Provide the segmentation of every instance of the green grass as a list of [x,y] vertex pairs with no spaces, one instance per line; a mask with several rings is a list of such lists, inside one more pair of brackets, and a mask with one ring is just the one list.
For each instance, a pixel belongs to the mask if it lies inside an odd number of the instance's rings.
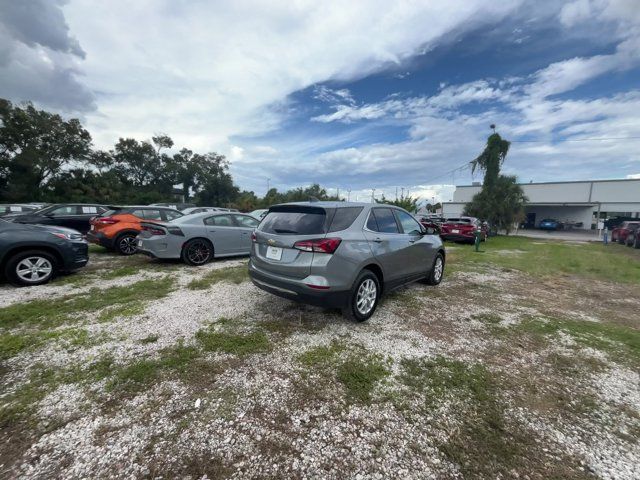
[[316,367],[322,367],[333,363],[340,354],[345,351],[346,346],[335,341],[334,341],[328,346],[319,346],[309,349],[298,356],[298,360],[304,365],[311,368]]
[[138,274],[141,270],[141,265],[126,265],[121,267],[120,267],[109,270],[101,275],[102,280],[106,280],[112,279]]
[[86,330],[78,328],[69,328],[61,330],[53,330],[41,332],[17,333],[13,334],[7,333],[0,335],[0,361],[5,360],[14,356],[25,350],[38,348],[50,341],[62,341],[71,347],[84,347],[98,344],[103,341],[103,337],[98,338],[89,336]]
[[298,361],[309,370],[329,378],[334,378],[344,387],[348,402],[368,404],[372,402],[372,393],[379,382],[390,375],[387,361],[381,356],[369,353],[365,349],[357,347],[352,349],[347,349],[346,345],[334,341],[330,345],[313,347],[298,356]]
[[244,334],[240,334],[225,332],[218,332],[210,330],[201,330],[196,333],[196,338],[204,350],[208,351],[223,352],[239,356],[243,356],[251,354],[262,353],[270,351],[272,347],[268,338],[264,332],[252,332]]
[[613,324],[579,320],[546,318],[530,318],[508,328],[513,331],[541,336],[553,336],[561,332],[568,334],[582,346],[589,347],[602,351],[616,359],[622,358],[636,362],[640,362],[640,331],[633,328]]
[[206,289],[215,284],[220,282],[224,282],[236,284],[242,283],[248,280],[248,270],[246,265],[241,266],[222,268],[209,271],[201,278],[194,280],[187,284],[187,288],[194,290],[199,290]]
[[[592,242],[577,245],[563,242],[508,236],[491,237],[490,241],[482,245],[483,253],[476,253],[471,245],[456,245],[456,249],[447,253],[447,267],[449,272],[463,270],[473,267],[479,268],[493,266],[516,270],[541,277],[559,274],[574,275],[588,278],[633,284],[640,284],[640,256],[617,245],[606,246]],[[518,250],[523,253],[516,255],[504,255],[497,252],[501,250]]]
[[145,344],[156,343],[159,338],[159,336],[157,335],[150,335],[140,340],[140,343]]
[[108,288],[103,290],[93,289],[85,293],[72,295],[48,300],[37,300],[16,304],[0,309],[0,324],[4,328],[13,328],[19,326],[36,326],[40,328],[52,328],[72,320],[74,315],[82,313],[90,313],[110,307],[118,306],[122,308],[131,309],[133,305],[142,305],[148,301],[163,298],[173,289],[173,280],[167,277],[159,280],[144,280],[125,286]]
[[379,355],[367,355],[359,356],[351,356],[339,365],[336,373],[338,381],[342,384],[350,401],[362,403],[370,403],[373,390],[378,383],[390,374],[387,364]]

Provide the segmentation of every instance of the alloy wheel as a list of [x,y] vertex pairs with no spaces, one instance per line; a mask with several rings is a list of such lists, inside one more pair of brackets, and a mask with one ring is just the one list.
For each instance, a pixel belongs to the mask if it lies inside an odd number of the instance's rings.
[[377,297],[377,287],[373,279],[367,278],[359,286],[356,299],[356,308],[361,315],[367,315],[374,308]]
[[135,237],[129,236],[125,236],[120,240],[119,245],[120,251],[125,254],[128,255],[135,253],[137,249],[136,241]]
[[209,247],[203,242],[193,242],[189,247],[187,251],[187,256],[188,260],[194,264],[198,265],[206,263],[210,259],[211,253]]
[[53,267],[50,261],[44,257],[32,256],[23,259],[16,265],[16,275],[25,282],[30,283],[38,282],[52,275]]
[[437,257],[436,261],[434,266],[433,277],[436,282],[439,282],[441,278],[443,273],[444,265],[441,257]]

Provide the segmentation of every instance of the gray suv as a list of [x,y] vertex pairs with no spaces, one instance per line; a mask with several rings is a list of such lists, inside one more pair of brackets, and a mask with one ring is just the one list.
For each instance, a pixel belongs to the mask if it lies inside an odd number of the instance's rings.
[[297,301],[332,308],[341,308],[345,316],[360,321],[368,319],[374,312],[381,295],[399,286],[421,279],[432,285],[440,283],[444,272],[445,250],[441,240],[435,232],[429,231],[405,210],[391,205],[337,202],[301,202],[272,206],[253,234],[249,272],[254,285],[273,294]]

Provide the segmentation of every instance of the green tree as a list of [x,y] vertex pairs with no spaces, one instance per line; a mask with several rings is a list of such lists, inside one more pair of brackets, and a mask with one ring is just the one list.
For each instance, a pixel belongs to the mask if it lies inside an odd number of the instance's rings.
[[471,162],[473,172],[477,168],[484,172],[484,181],[481,191],[472,198],[471,202],[465,205],[464,214],[488,221],[495,231],[503,229],[509,234],[515,223],[520,221],[524,215],[524,209],[527,199],[515,176],[505,176],[500,174],[500,169],[505,160],[510,145],[508,141],[502,139],[499,134],[495,133],[488,138],[487,145],[481,155]]
[[381,199],[376,199],[376,203],[387,204],[395,205],[404,209],[411,213],[416,213],[418,209],[418,205],[419,199],[411,196],[405,196],[403,195],[399,198],[395,200],[387,199],[383,194]]
[[202,156],[201,162],[207,167],[201,171],[203,177],[199,179],[199,190],[196,196],[197,201],[202,205],[213,206],[226,206],[231,204],[239,195],[239,188],[234,184],[232,176],[228,171],[229,164],[224,156],[212,152]]
[[2,174],[0,198],[12,201],[25,201],[42,199],[46,195],[47,184],[68,165],[75,161],[83,162],[91,151],[91,137],[88,131],[83,128],[78,119],[65,120],[59,115],[36,109],[30,102],[23,107],[14,106],[9,100],[0,99],[0,173]]

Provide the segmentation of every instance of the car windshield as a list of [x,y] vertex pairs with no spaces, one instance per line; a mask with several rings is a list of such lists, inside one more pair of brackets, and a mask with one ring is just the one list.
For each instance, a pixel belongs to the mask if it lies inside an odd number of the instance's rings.
[[446,220],[445,223],[450,224],[470,223],[471,223],[471,219],[461,218],[450,218]]
[[309,235],[322,234],[326,233],[326,212],[323,208],[300,206],[283,206],[272,208],[260,223],[259,230],[266,233],[289,235],[297,234],[304,235]]

